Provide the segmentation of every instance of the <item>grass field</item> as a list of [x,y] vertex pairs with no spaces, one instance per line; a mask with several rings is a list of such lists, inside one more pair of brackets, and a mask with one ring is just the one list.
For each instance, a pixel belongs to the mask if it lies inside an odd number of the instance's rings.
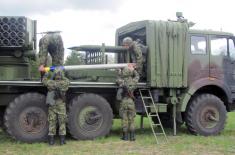
[[[229,154],[235,154],[235,113],[229,113],[226,128],[220,135],[211,137],[195,136],[189,134],[184,126],[179,130],[177,136],[172,136],[172,130],[166,130],[168,136],[169,142],[157,145],[153,136],[147,120],[145,120],[145,126],[144,130],[139,130],[139,116],[136,120],[137,130],[137,140],[134,142],[125,142],[120,140],[121,127],[120,126],[120,120],[115,120],[111,133],[108,137],[96,139],[91,141],[77,141],[68,137],[67,144],[63,146],[55,145],[57,146],[50,147],[45,143],[36,143],[30,144],[19,142],[10,138],[7,134],[0,130],[0,155],[10,155],[14,154],[25,155],[29,154],[52,155],[50,154],[61,155],[65,154],[68,155],[76,154],[99,155],[124,154],[144,154],[148,155],[163,154],[170,154],[197,155],[195,154],[205,155],[216,154],[214,155]],[[59,142],[57,139],[57,143]]]

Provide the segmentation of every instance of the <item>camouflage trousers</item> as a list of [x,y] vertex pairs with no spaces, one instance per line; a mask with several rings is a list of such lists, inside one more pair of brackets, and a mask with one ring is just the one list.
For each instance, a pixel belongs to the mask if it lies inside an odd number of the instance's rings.
[[133,99],[130,97],[124,97],[122,101],[121,102],[119,112],[119,114],[122,119],[122,124],[123,132],[134,131],[135,129],[134,119],[136,115],[135,105]]
[[47,62],[48,53],[49,53],[52,59],[52,65],[55,66],[63,65],[64,57],[64,48],[62,38],[59,34],[47,34],[42,38],[40,39],[39,44],[39,56],[40,64],[47,64],[48,60]]
[[58,101],[57,100],[55,105],[50,105],[48,109],[48,117],[49,127],[49,131],[48,135],[56,135],[57,124],[58,122],[59,128],[59,135],[66,135],[66,119],[67,121],[66,110],[65,103],[61,100]]

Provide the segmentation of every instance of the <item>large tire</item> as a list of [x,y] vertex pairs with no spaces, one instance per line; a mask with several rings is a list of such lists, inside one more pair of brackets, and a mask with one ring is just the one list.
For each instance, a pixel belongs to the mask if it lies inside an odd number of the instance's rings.
[[187,107],[185,115],[186,126],[191,133],[197,135],[197,134],[205,136],[216,135],[220,133],[224,128],[226,122],[227,114],[226,108],[223,102],[217,97],[211,94],[201,94],[192,99],[192,100]]
[[103,97],[93,94],[82,94],[82,95],[75,97],[72,101],[71,105],[69,106],[68,119],[68,127],[69,131],[73,138],[78,139],[84,140],[91,139],[95,139],[93,138],[104,136],[108,134],[112,126],[113,113],[111,108],[109,104]]
[[46,137],[48,132],[47,113],[47,106],[45,103],[45,96],[37,93],[29,93],[21,95],[14,99],[14,101],[10,103],[6,110],[4,117],[4,121],[6,129],[7,132],[14,138],[21,141],[26,142],[30,142],[28,143],[35,142],[44,141]]

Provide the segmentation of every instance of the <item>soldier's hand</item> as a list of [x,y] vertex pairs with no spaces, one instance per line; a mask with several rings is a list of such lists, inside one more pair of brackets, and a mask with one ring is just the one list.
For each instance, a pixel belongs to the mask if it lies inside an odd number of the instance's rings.
[[40,65],[38,69],[40,72],[44,72],[44,65]]

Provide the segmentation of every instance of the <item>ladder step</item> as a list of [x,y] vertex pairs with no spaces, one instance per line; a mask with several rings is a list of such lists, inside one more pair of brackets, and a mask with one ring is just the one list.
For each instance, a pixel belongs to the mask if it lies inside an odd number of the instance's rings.
[[161,124],[151,124],[154,126],[161,126]]
[[153,97],[149,97],[145,96],[141,98],[145,99],[151,99]]
[[149,89],[138,89],[141,91],[149,91]]
[[[149,119],[151,125],[152,131],[155,137],[157,143],[159,143],[157,139],[157,135],[164,135],[166,142],[167,140],[166,135],[164,131],[164,129],[162,125],[159,117],[158,110],[159,106],[161,106],[161,105],[154,102],[152,97],[150,89],[139,89],[140,94],[142,99],[143,104],[145,108],[145,111]],[[155,123],[152,121],[151,120],[152,117],[157,117],[158,123]],[[155,110],[155,112],[151,113],[153,112],[148,112],[148,107],[156,109]],[[158,126],[160,126],[161,131],[160,132],[156,132]],[[151,98],[151,103],[147,103],[149,104],[147,106],[145,102],[150,101]],[[144,93],[144,97],[143,95]],[[156,126],[156,130],[155,128]],[[147,100],[148,99],[150,100]]]
[[151,106],[144,106],[147,107],[154,107],[154,105],[149,105]]
[[154,107],[154,105],[147,105],[144,107]]

